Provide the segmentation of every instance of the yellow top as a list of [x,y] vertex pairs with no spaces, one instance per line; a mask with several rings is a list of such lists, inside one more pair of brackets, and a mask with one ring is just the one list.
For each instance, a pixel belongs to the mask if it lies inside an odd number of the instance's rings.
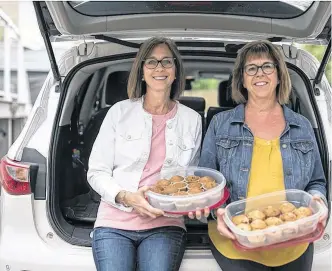
[[[251,167],[247,193],[247,198],[263,194],[283,190],[285,190],[283,174],[283,170],[279,139],[267,140],[256,138],[255,137],[254,142]],[[308,243],[290,247],[288,248],[279,248],[263,251],[251,251],[243,252],[236,249],[231,240],[221,236],[217,230],[217,225],[216,221],[210,221],[208,227],[209,235],[214,245],[218,250],[222,254],[226,257],[232,259],[237,259],[250,260],[268,266],[273,267],[287,264],[299,258],[306,250],[309,244]],[[251,205],[250,208],[247,204],[246,209],[255,207]]]

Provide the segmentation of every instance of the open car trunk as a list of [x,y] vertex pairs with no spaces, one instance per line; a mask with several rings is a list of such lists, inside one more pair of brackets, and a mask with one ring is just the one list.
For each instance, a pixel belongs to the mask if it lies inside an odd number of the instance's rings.
[[[91,246],[91,234],[96,217],[100,198],[89,186],[86,179],[89,154],[102,122],[109,108],[117,102],[127,98],[126,89],[126,84],[135,53],[123,54],[88,60],[75,67],[67,76],[62,87],[63,96],[56,121],[52,146],[52,154],[50,182],[49,209],[53,226],[59,235],[68,242],[75,245],[86,246]],[[187,79],[186,97],[181,97],[180,101],[200,113],[203,119],[203,136],[213,116],[219,112],[227,110],[236,106],[230,99],[230,76],[233,69],[236,52],[225,52],[224,45],[213,48],[204,48],[201,44],[193,51],[195,41],[191,45],[187,44],[179,50],[183,56]],[[326,156],[326,144],[313,95],[312,86],[307,76],[294,65],[288,63],[293,89],[290,102],[288,106],[309,119],[314,127],[322,156],[324,165],[328,164],[324,160]],[[188,241],[187,248],[196,249],[203,249],[208,248],[207,224],[194,220],[185,219],[188,232]],[[220,82],[215,98],[216,106],[212,106],[205,100],[206,96],[195,97],[189,86],[191,81],[199,78],[209,78],[216,79]],[[104,43],[97,46],[110,46]]]
[[[300,42],[327,44],[331,37],[331,1],[304,2],[292,1],[241,2],[235,1],[217,2],[127,1],[121,2],[107,1],[98,3],[87,1],[53,1],[49,2],[34,2],[39,25],[49,55],[54,80],[60,84],[61,98],[56,117],[50,149],[47,204],[48,208],[49,220],[57,234],[70,243],[76,245],[91,246],[90,234],[95,220],[100,198],[89,187],[86,180],[86,173],[90,151],[99,128],[109,108],[116,102],[127,98],[124,88],[136,52],[142,41],[149,37],[157,35],[166,36],[175,39],[182,54],[189,86],[191,78],[213,78],[219,80],[218,94],[211,99],[214,104],[205,101],[206,96],[196,97],[187,93],[187,97],[181,101],[201,114],[204,125],[203,134],[215,114],[235,106],[229,98],[231,75],[238,49],[251,40],[263,39],[283,43]],[[296,68],[300,62],[306,64],[309,56],[291,46],[283,45],[282,49],[287,60],[293,88],[290,104],[291,108],[309,119],[316,133],[325,172],[328,177],[328,161],[327,143],[322,127],[322,121],[314,95],[313,84],[320,85],[321,76],[311,83],[317,74],[312,74],[313,69],[303,72],[306,67]],[[72,66],[69,74],[64,60],[60,64],[55,59],[51,41],[80,40],[84,41],[77,49],[77,65]],[[208,242],[207,225],[196,221],[188,221],[188,246],[192,248],[205,248]],[[99,43],[100,39],[111,43]],[[329,91],[326,99],[331,99]],[[117,47],[112,47],[113,43],[117,43]],[[325,71],[321,68],[320,75]]]

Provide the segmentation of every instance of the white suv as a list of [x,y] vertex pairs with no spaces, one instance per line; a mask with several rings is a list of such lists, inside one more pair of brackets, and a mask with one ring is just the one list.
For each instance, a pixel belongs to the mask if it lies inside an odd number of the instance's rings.
[[[331,2],[222,2],[100,2],[79,1],[63,2],[34,2],[39,24],[50,59],[52,68],[42,88],[24,129],[1,162],[0,169],[1,188],[0,205],[0,271],[32,270],[37,271],[95,271],[91,248],[91,235],[100,197],[90,189],[86,180],[87,163],[92,144],[107,110],[116,102],[127,98],[126,83],[129,71],[141,42],[150,36],[161,35],[174,38],[183,57],[189,92],[191,81],[203,78],[214,78],[220,81],[217,106],[206,106],[206,97],[183,97],[179,100],[201,114],[205,130],[213,115],[235,106],[229,97],[231,74],[237,52],[246,42],[258,39],[267,39],[279,45],[285,57],[291,78],[293,90],[289,106],[309,119],[315,131],[328,184],[329,196],[331,189],[332,127],[331,88],[324,74],[324,69],[331,52]],[[188,243],[180,271],[220,270],[208,248],[207,225],[196,221],[187,221]],[[321,239],[315,242],[314,271],[329,271],[331,267],[331,232],[329,223]],[[292,46],[292,42],[300,42],[328,44],[322,64],[307,52]],[[74,41],[80,40],[80,44],[67,51],[59,61],[55,59],[51,42]]]

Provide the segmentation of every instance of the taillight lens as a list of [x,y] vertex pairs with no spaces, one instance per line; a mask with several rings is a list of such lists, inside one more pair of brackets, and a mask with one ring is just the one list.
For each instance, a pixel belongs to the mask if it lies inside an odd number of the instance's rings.
[[24,195],[31,193],[29,170],[30,171],[29,165],[23,164],[24,163],[15,162],[11,160],[4,156],[0,163],[0,181],[5,190],[10,194],[15,195]]

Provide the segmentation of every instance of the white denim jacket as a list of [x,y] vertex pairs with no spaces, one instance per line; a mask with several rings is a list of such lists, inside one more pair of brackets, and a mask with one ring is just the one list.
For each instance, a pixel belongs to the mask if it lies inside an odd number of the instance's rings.
[[[135,101],[125,100],[117,103],[110,108],[102,124],[98,135],[94,143],[90,156],[87,176],[89,184],[97,193],[101,195],[101,200],[124,211],[130,212],[133,208],[127,208],[115,202],[115,197],[121,190],[125,190],[133,192],[137,191],[141,176],[149,157],[152,131],[152,116],[143,109],[143,98]],[[177,112],[173,119],[169,119],[166,123],[165,139],[166,141],[166,157],[161,171],[172,167],[197,166],[199,161],[202,132],[202,123],[201,116],[193,110],[177,102]]]

